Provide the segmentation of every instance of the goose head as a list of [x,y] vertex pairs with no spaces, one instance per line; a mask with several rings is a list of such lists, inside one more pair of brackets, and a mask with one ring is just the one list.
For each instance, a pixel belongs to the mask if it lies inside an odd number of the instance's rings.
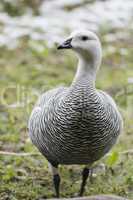
[[61,49],[72,49],[78,56],[78,57],[80,60],[81,61],[96,69],[98,69],[98,66],[100,66],[102,54],[101,44],[99,39],[97,35],[94,33],[90,31],[86,30],[79,30],[71,33],[69,37],[61,44],[56,48]]

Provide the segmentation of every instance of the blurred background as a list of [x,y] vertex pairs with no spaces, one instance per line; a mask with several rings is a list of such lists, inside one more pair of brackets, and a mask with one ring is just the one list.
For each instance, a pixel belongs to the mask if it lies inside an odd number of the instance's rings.
[[[73,30],[80,28],[88,29],[97,33],[102,43],[103,51],[103,62],[97,77],[97,88],[105,90],[115,99],[124,119],[124,132],[120,137],[118,143],[107,156],[99,162],[105,165],[106,171],[100,170],[94,174],[94,182],[88,185],[85,195],[108,193],[115,194],[133,199],[133,1],[131,0],[33,0],[1,0],[0,3],[0,200],[29,200],[53,197],[53,189],[51,181],[51,175],[48,169],[47,162],[39,153],[31,143],[28,136],[27,129],[27,122],[32,108],[39,94],[49,89],[59,85],[70,85],[76,69],[75,67],[77,61],[72,51],[58,52],[55,45],[63,40]],[[80,182],[81,166],[61,166],[60,171],[62,176],[61,193],[63,197],[76,195],[79,188]]]

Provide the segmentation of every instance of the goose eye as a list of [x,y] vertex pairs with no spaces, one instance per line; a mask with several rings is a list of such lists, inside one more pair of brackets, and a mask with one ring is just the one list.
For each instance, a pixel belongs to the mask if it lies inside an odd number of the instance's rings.
[[81,40],[85,41],[90,39],[86,36],[82,36],[81,39]]

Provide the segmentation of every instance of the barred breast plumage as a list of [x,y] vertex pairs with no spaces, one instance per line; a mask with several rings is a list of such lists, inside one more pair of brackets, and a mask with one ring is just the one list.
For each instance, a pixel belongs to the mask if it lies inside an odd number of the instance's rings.
[[46,93],[41,97],[33,110],[29,123],[29,128],[30,136],[33,142],[47,159],[54,164],[84,164],[91,163],[97,160],[110,150],[112,146],[116,141],[121,129],[121,119],[120,115],[114,105],[113,101],[107,94],[89,87],[89,82],[82,81],[82,85],[73,85],[69,88],[58,88]]
[[[69,44],[78,53],[80,58],[77,73],[70,87],[62,87],[51,90],[43,94],[39,99],[32,112],[29,122],[29,132],[31,140],[40,151],[54,167],[60,164],[91,164],[106,154],[115,143],[117,138],[121,131],[122,127],[122,119],[120,114],[117,109],[116,105],[112,98],[106,93],[95,88],[95,81],[96,71],[100,63],[100,58],[101,54],[99,41],[95,35],[89,33],[89,37],[94,40],[94,49],[94,53],[88,43],[86,49],[79,40],[80,46],[75,42],[76,38],[81,39],[82,32],[73,35],[63,44],[62,48],[67,48]],[[82,50],[85,53],[82,55]],[[83,42],[86,38],[83,38]],[[98,48],[95,48],[96,44]]]

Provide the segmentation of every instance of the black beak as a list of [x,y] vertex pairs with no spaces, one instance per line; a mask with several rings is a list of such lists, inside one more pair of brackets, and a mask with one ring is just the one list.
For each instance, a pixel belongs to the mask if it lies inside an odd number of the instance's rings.
[[71,38],[67,40],[63,43],[56,48],[58,49],[71,49],[72,47],[71,43],[72,39],[73,38]]

